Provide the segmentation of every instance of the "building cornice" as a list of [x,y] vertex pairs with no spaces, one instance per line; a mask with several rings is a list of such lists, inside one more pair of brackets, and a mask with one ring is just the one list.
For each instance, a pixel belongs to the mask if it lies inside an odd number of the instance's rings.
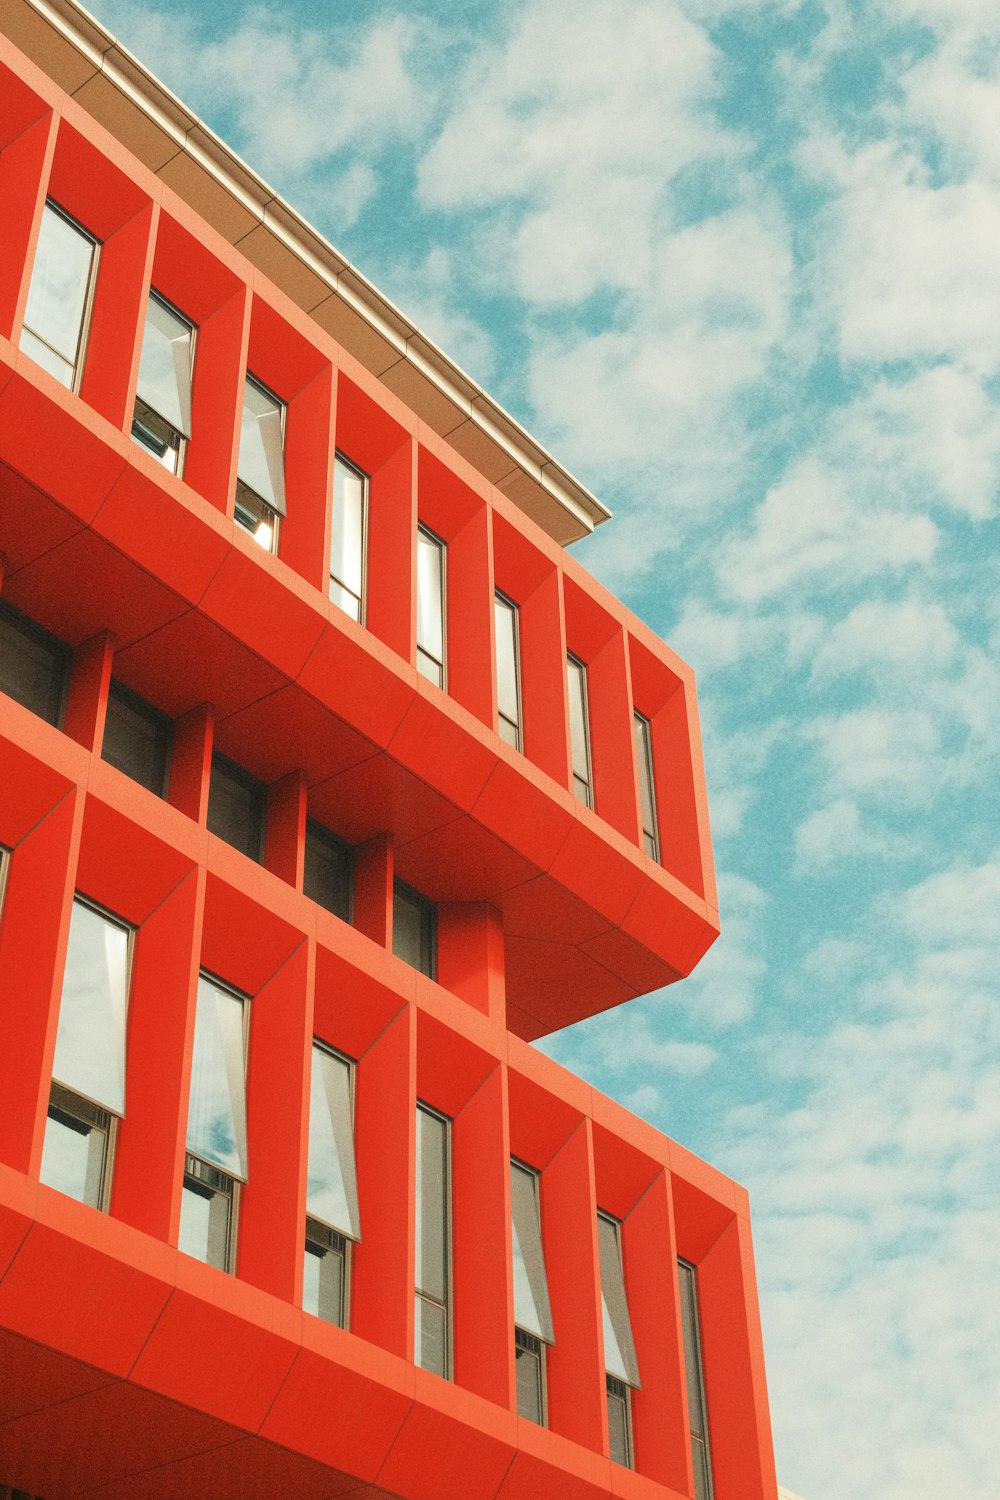
[[562,546],[586,535],[610,516],[610,511],[548,453],[520,425],[262,179],[75,0],[5,0],[0,25],[31,58],[289,296]]

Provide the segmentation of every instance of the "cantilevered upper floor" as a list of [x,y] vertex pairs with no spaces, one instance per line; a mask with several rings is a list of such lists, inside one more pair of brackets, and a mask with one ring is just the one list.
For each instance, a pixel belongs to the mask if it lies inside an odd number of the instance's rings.
[[[354,873],[351,899],[338,911],[386,947],[409,899],[439,981],[529,1040],[689,973],[719,931],[692,672],[563,549],[607,513],[582,489],[144,73],[74,8],[18,2],[3,23],[44,69],[0,37],[0,544],[7,632],[50,646],[57,687],[41,712],[98,757],[128,709],[155,728],[166,760],[152,793],[307,896],[317,839]],[[488,936],[489,964],[468,962],[468,923]]]

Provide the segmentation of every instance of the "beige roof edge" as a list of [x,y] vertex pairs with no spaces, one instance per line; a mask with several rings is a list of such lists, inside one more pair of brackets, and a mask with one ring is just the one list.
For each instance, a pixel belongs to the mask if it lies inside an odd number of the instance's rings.
[[[562,546],[589,534],[612,513],[546,451],[498,404],[251,169],[76,0],[20,0],[48,24],[155,125],[206,172],[316,278],[329,289],[314,306],[332,294],[343,300],[398,355],[373,371],[378,375],[407,364],[416,378],[458,409],[457,426],[470,421],[507,457],[513,466],[501,485],[510,498]],[[270,270],[271,278],[281,287],[281,272]]]

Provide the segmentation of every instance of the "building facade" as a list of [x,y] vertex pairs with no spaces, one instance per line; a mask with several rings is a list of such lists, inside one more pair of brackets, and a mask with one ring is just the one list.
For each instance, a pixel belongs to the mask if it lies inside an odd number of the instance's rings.
[[0,17],[0,1106],[0,1488],[33,1498],[332,1497],[775,1500],[746,1193],[534,1049],[531,1040],[687,975],[719,932],[692,673],[579,566],[564,546],[606,518],[603,507],[70,0],[9,0]]

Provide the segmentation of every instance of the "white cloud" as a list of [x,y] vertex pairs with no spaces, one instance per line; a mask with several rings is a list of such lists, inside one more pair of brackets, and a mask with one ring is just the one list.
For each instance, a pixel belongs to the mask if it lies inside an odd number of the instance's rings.
[[851,154],[834,138],[817,137],[804,148],[799,157],[836,194],[826,216],[823,246],[815,264],[820,293],[834,317],[841,354],[846,360],[868,362],[948,358],[982,376],[1000,367],[1000,325],[982,312],[1000,300],[1000,261],[993,249],[1000,235],[1000,188],[979,180],[934,184],[923,160],[887,141],[865,146]]
[[862,931],[846,941],[854,965],[864,947],[872,1008],[870,1019],[835,1019],[820,1036],[776,1036],[763,1050],[801,1089],[802,1104],[788,1112],[734,1110],[720,1152],[754,1183],[755,1227],[772,1409],[785,1479],[812,1500],[877,1494],[880,1500],[935,1500],[947,1493],[988,1500],[1000,1489],[1000,1456],[990,1415],[1000,1381],[1000,1341],[994,1292],[1000,1269],[995,1162],[1000,1136],[1000,1016],[995,1003],[995,978],[1000,960],[1000,864],[995,859],[979,866],[954,866],[873,907]]
[[900,858],[914,851],[912,841],[870,824],[863,819],[856,803],[846,798],[841,798],[811,813],[794,832],[795,868],[797,873],[818,873],[845,859],[876,858]]
[[736,537],[720,550],[716,569],[721,586],[732,598],[752,602],[802,587],[824,590],[929,561],[938,542],[938,532],[931,520],[890,507],[871,508],[865,494],[853,491],[849,477],[812,456],[796,463],[768,493],[756,512],[750,536]]
[[882,702],[897,689],[911,695],[915,685],[924,686],[928,680],[952,669],[958,657],[962,639],[940,602],[912,597],[901,601],[863,600],[827,632],[812,660],[813,680],[819,684],[867,670],[875,677]]
[[103,18],[121,32],[124,42],[142,58],[159,60],[165,79],[191,106],[211,115],[219,129],[220,115],[230,121],[225,136],[263,177],[272,177],[298,206],[347,228],[377,190],[370,164],[387,144],[417,137],[431,118],[436,98],[436,70],[428,56],[428,23],[398,15],[376,16],[360,27],[305,25],[285,9],[264,3],[247,7],[233,30],[214,36],[203,16],[166,11],[131,0],[104,0]]
[[837,715],[825,713],[802,727],[803,736],[815,744],[825,765],[830,791],[855,795],[874,796],[905,805],[926,804],[939,784],[942,729],[935,715],[925,708],[895,710],[870,707]]

